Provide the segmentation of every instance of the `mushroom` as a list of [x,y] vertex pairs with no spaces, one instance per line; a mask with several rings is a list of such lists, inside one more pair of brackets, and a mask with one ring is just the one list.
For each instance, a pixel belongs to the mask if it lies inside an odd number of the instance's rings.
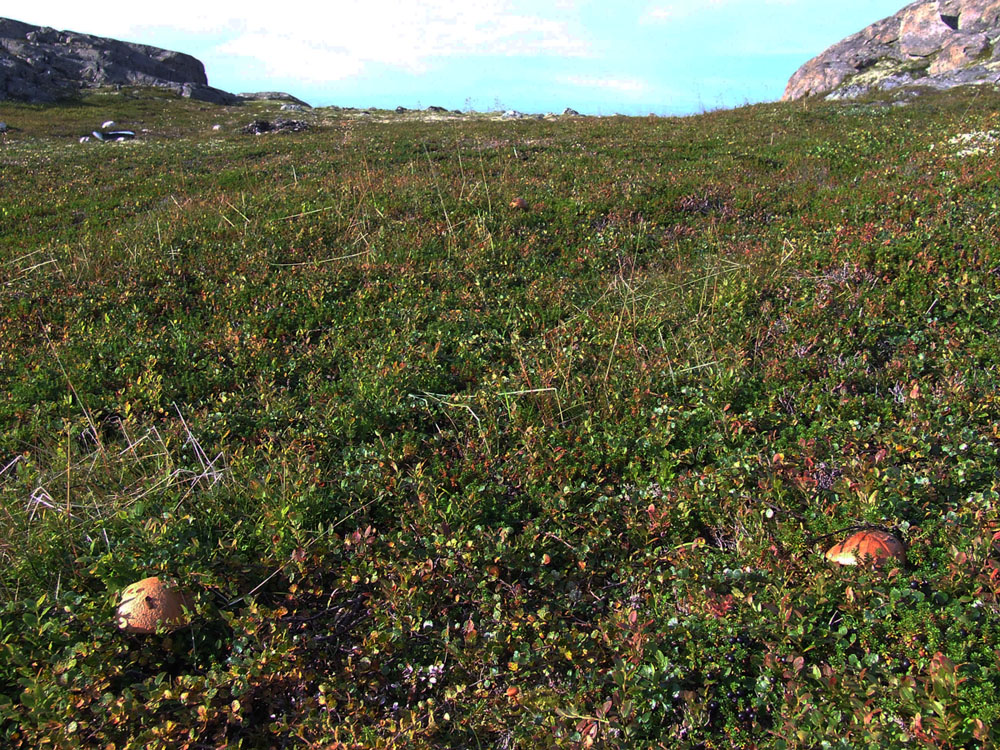
[[879,567],[891,560],[905,566],[906,561],[905,551],[901,542],[893,535],[881,530],[870,529],[855,533],[842,542],[830,548],[826,553],[827,560],[834,563],[853,566],[868,561],[874,566]]
[[529,210],[529,204],[525,198],[521,197],[515,197],[509,204],[510,208],[520,210]]
[[156,632],[158,628],[173,630],[186,625],[189,618],[184,614],[184,609],[193,610],[190,597],[163,582],[156,576],[146,578],[128,586],[122,591],[120,603],[117,610],[116,619],[119,628],[127,632],[148,634]]

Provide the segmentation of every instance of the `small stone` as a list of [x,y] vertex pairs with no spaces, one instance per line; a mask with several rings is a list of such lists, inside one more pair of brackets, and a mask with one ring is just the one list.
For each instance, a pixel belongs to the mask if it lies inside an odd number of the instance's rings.
[[851,566],[867,563],[878,567],[894,562],[900,565],[906,565],[905,551],[901,542],[893,535],[877,529],[871,529],[855,533],[842,542],[830,548],[826,553],[827,560],[840,565]]
[[126,632],[146,634],[155,633],[158,628],[170,631],[188,624],[189,619],[184,610],[193,610],[193,604],[187,595],[153,576],[141,580],[128,586],[122,591],[116,617],[117,626]]

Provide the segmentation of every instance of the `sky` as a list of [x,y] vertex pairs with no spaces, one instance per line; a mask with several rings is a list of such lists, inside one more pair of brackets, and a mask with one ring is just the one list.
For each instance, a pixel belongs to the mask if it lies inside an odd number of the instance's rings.
[[210,85],[232,92],[285,91],[313,105],[422,109],[431,106],[482,111],[513,109],[531,113],[560,112],[569,107],[586,114],[679,115],[779,99],[789,78],[799,66],[849,34],[898,11],[908,0],[487,0],[284,0],[180,0],[103,4],[73,0],[39,1],[24,5],[0,4],[0,15],[26,22],[188,52],[205,64]]

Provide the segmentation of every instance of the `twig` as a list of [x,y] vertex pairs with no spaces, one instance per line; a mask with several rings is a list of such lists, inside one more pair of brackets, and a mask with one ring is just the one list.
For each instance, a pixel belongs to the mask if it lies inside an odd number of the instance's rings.
[[552,387],[548,387],[544,388],[502,392],[497,395],[506,396],[513,396],[526,395],[535,393],[554,392],[558,389]]
[[268,264],[274,267],[298,267],[312,265],[316,265],[338,261],[351,259],[363,256],[369,254],[371,251],[370,247],[360,252],[347,255],[313,261],[309,261],[294,263],[274,263]]
[[241,216],[244,220],[246,224],[250,224],[250,219],[241,211],[234,206],[228,199],[225,203],[233,210]]
[[324,207],[278,218],[277,221],[282,221],[289,220],[324,212],[335,210],[337,206],[327,206],[329,207]]
[[445,399],[449,397],[445,394],[437,394],[426,392],[422,392],[419,394],[409,394],[410,398],[417,399],[432,400],[446,407],[459,408],[467,410],[477,422],[477,426],[481,427],[481,420],[472,409],[467,404],[455,403],[451,403]]
[[[430,159],[425,143],[423,147],[434,182],[436,191],[449,229],[449,237],[453,237],[454,231],[454,227],[449,216],[437,178],[437,175],[434,170],[432,161]],[[450,242],[448,256],[450,259]]]
[[18,455],[0,470],[0,476],[1,478],[4,474],[18,463],[23,460],[23,455]]

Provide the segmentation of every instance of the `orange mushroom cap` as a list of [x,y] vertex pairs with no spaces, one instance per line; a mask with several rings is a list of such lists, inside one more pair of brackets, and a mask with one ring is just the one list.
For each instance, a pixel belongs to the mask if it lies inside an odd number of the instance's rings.
[[122,592],[116,615],[118,627],[127,632],[148,634],[156,632],[157,628],[172,630],[187,624],[188,620],[183,609],[194,609],[188,596],[170,586],[154,576],[143,579],[126,587]]
[[867,560],[876,566],[881,566],[892,560],[904,565],[906,564],[905,550],[902,544],[895,536],[884,531],[871,529],[855,533],[842,542],[830,548],[826,553],[827,560],[842,565],[859,565]]

